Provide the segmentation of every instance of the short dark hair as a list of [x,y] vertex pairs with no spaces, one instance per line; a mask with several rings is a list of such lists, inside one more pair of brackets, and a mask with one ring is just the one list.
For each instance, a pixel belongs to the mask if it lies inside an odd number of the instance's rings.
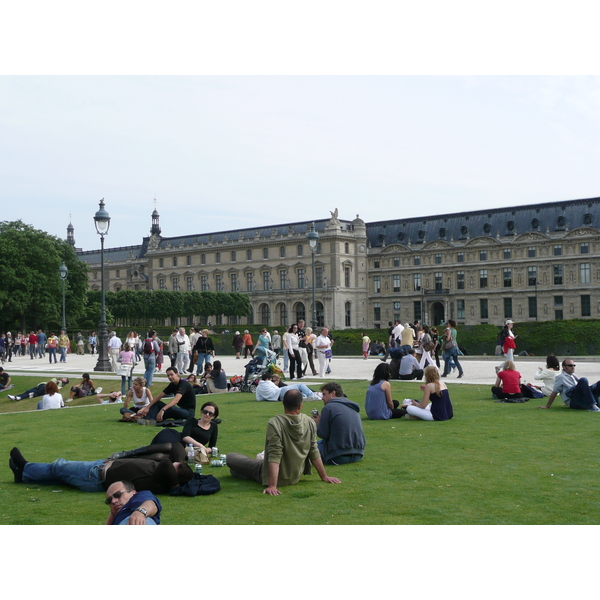
[[189,464],[180,461],[177,473],[178,484],[181,486],[184,485],[192,479],[193,479],[194,474]]
[[134,484],[131,482],[126,480],[122,480],[121,482],[126,492],[129,492],[136,491],[135,488]]
[[286,392],[283,398],[283,405],[285,410],[297,410],[301,405],[303,401],[303,397],[301,392],[297,389],[293,389]]
[[171,371],[176,374],[178,374],[178,369],[175,367],[168,367],[165,372],[168,373],[170,371]]
[[342,387],[338,383],[334,382],[329,382],[321,386],[321,391],[327,391],[330,393],[335,393],[336,397],[344,397],[344,393]]
[[272,375],[270,371],[264,372],[261,378],[264,382],[266,380],[270,380],[272,379]]

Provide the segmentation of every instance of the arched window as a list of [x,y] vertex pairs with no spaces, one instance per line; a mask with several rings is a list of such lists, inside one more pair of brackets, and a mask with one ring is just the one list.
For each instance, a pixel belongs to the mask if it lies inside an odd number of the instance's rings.
[[236,251],[232,251],[231,254],[231,262],[236,262]]
[[263,259],[268,259],[268,257],[269,253],[268,248],[263,248]]
[[306,320],[306,314],[305,305],[300,302],[296,304],[295,309],[295,323],[296,323],[301,320]]
[[323,304],[319,301],[316,301],[315,305],[316,313],[316,323],[317,327],[324,327],[325,322],[324,315],[324,308]]
[[261,323],[266,326],[270,326],[270,308],[268,304],[264,303],[265,304],[262,304],[259,310],[260,310],[260,315]]
[[279,325],[283,327],[287,328],[289,327],[288,316],[288,312],[287,307],[285,303],[280,303],[277,308],[279,316]]

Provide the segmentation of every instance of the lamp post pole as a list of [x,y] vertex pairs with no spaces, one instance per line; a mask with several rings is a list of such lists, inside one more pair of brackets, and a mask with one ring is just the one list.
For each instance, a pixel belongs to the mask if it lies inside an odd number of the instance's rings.
[[65,286],[66,280],[68,276],[68,269],[63,261],[59,269],[59,274],[62,281],[62,329],[66,334],[66,322],[65,301]]
[[108,232],[110,224],[110,217],[104,206],[104,198],[99,202],[99,209],[95,214],[94,219],[96,230],[101,238],[101,310],[99,326],[98,347],[98,359],[94,371],[108,372],[112,370],[108,356],[108,350],[107,346],[108,340],[108,335],[106,319],[105,296],[104,261],[104,237]]
[[311,324],[314,332],[317,326],[315,293],[315,254],[319,237],[318,231],[316,233],[314,222],[312,222],[310,231],[306,235],[311,252],[312,280],[312,320]]

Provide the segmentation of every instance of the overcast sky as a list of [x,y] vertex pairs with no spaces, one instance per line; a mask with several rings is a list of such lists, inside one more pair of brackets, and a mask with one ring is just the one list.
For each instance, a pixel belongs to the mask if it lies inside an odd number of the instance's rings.
[[[200,61],[194,70],[196,54],[179,50],[167,69],[159,60],[163,51],[148,42],[164,38],[135,31],[152,60],[139,61],[138,73],[201,72],[205,75],[130,75],[137,70],[113,39],[95,46],[97,61],[71,47],[66,55],[52,54],[62,38],[60,28],[49,39],[60,41],[40,46],[19,68],[7,69],[0,79],[0,198],[3,220],[19,219],[63,238],[71,218],[78,248],[91,249],[100,246],[92,219],[102,197],[112,218],[107,247],[136,244],[149,232],[155,200],[164,237],[325,218],[337,207],[341,219],[378,220],[600,196],[600,76],[553,76],[553,68],[581,73],[582,61],[563,62],[567,55],[557,40],[546,48],[532,44],[531,37],[513,36],[507,48],[495,42],[489,46],[508,63],[504,70],[482,44],[485,37],[497,35],[493,29],[475,30],[463,19],[450,32],[439,12],[437,23],[430,18],[427,31],[449,36],[453,44],[426,45],[418,35],[398,28],[393,19],[377,21],[390,35],[355,35],[340,26],[340,44],[314,48],[320,37],[307,38],[310,19],[284,33],[306,45],[286,50],[282,34],[262,57],[251,54],[265,42],[258,29],[240,27],[248,16],[239,11],[227,31],[235,31],[237,45],[227,45],[228,52],[214,52],[224,38],[197,36],[223,62]],[[528,48],[552,59],[550,67],[541,60],[538,75],[511,75],[506,73],[536,72],[525,51],[513,56],[520,40],[527,40]],[[461,26],[480,39],[461,54]],[[48,36],[41,13],[32,33]],[[173,46],[188,38],[171,31]],[[390,52],[381,49],[382,43],[396,44]],[[337,59],[341,48],[347,50],[346,61]],[[237,39],[245,32],[254,43]],[[501,39],[507,39],[507,29],[500,26]],[[402,62],[410,48],[419,50]],[[363,75],[372,71],[397,75]],[[327,15],[339,22],[341,12]],[[581,30],[574,38],[588,39]],[[540,13],[531,13],[539,26]],[[28,47],[19,37],[13,43]]]

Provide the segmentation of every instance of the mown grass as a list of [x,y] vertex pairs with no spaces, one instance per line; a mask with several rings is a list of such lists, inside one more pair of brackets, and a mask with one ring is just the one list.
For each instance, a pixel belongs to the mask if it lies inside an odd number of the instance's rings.
[[[533,400],[521,405],[494,403],[486,386],[449,384],[456,418],[444,423],[397,420],[363,421],[367,443],[366,457],[357,464],[327,467],[328,473],[342,479],[342,485],[323,484],[315,473],[305,477],[295,486],[281,488],[281,497],[264,496],[258,483],[233,479],[227,469],[207,469],[221,481],[221,491],[213,496],[192,498],[163,497],[163,524],[597,524],[600,520],[599,467],[595,444],[599,415],[557,407],[544,412],[536,409],[543,401]],[[119,405],[97,405],[76,409],[0,415],[2,426],[0,476],[0,522],[7,524],[101,524],[107,515],[101,494],[88,494],[63,486],[28,487],[15,484],[8,463],[8,450],[17,445],[29,461],[50,461],[59,457],[80,461],[108,457],[112,452],[147,444],[159,429],[117,422]],[[221,452],[237,451],[253,456],[263,448],[266,420],[283,409],[280,403],[255,402],[253,395],[237,393],[217,397],[222,419],[218,445]],[[363,406],[367,382],[341,382],[348,396]],[[392,382],[395,398],[419,397],[418,383]],[[0,413],[33,408],[38,399],[12,403],[0,394]],[[36,377],[16,377],[18,392],[37,383]],[[302,410],[307,413],[322,403],[306,402]],[[79,399],[71,405],[89,404],[89,399]],[[116,389],[114,382],[107,382],[110,389]]]

